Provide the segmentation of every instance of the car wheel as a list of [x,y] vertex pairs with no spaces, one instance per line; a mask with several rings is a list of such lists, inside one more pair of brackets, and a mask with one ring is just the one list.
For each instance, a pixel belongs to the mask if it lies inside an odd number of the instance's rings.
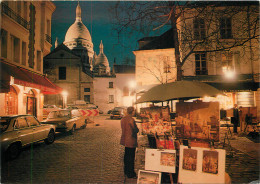
[[55,140],[55,132],[52,130],[51,130],[48,135],[46,139],[44,141],[47,145],[50,144],[52,144]]
[[8,160],[12,160],[18,157],[21,151],[21,145],[17,143],[13,143],[15,144],[11,144],[8,149],[6,153],[7,153],[6,155]]
[[74,134],[76,125],[74,124],[71,130],[70,129],[70,134],[73,135]]

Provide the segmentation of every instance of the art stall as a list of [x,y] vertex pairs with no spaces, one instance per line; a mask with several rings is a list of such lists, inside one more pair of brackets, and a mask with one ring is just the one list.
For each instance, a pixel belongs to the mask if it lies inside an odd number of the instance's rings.
[[[145,150],[145,170],[140,170],[137,183],[148,183],[146,182],[157,184],[161,183],[166,173],[169,178],[171,183],[226,183],[225,178],[225,161],[226,153],[224,149],[213,149],[214,142],[219,142],[219,123],[220,117],[219,102],[203,102],[198,100],[193,102],[183,102],[183,101],[176,103],[176,113],[177,115],[174,121],[170,118],[169,107],[156,107],[142,108],[140,112],[142,119],[142,134],[147,135],[148,137],[150,147]],[[155,140],[155,143],[150,143],[152,136]]]

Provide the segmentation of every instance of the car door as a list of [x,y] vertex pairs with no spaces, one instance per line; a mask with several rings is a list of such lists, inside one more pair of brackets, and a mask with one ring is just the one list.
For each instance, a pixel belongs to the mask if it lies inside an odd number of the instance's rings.
[[28,125],[29,123],[30,128],[32,128],[33,134],[33,140],[34,142],[40,140],[42,140],[47,137],[48,133],[48,129],[44,126],[41,126],[40,124],[35,117],[31,116],[27,116],[26,118]]
[[82,120],[83,122],[83,117],[80,111],[76,109],[75,109],[71,111],[72,116],[72,120],[76,125],[77,128],[79,128],[83,126]]
[[31,143],[33,139],[33,131],[28,124],[25,118],[26,117],[18,117],[15,121],[14,127],[14,131],[15,131],[17,136],[20,141],[21,139],[22,145],[25,145]]

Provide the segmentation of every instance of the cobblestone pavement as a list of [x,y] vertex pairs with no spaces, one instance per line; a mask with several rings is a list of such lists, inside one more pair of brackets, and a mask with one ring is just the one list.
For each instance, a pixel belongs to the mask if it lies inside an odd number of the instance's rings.
[[[123,161],[124,147],[119,145],[119,141],[121,132],[119,120],[109,120],[107,115],[93,118],[95,124],[90,124],[84,129],[76,131],[74,135],[62,134],[58,134],[55,143],[47,146],[43,143],[35,144],[31,147],[25,148],[19,157],[13,161],[1,163],[1,183],[65,183],[81,183],[136,183],[137,179],[125,179],[123,172]],[[230,176],[233,183],[249,183],[253,181],[259,180],[259,143],[255,143],[243,137],[233,135],[230,141],[232,147],[225,145],[227,151],[226,164],[226,171]],[[136,153],[136,163],[135,167],[137,174],[140,169],[144,169],[144,159],[145,149],[148,143],[146,136],[140,135],[138,137],[139,146]],[[223,132],[227,130],[221,128],[221,140],[223,143]],[[219,144],[218,147],[222,148],[224,144]]]
[[120,122],[117,120],[106,120],[106,117],[101,116],[93,120],[101,126],[94,126],[97,124],[90,124],[84,129],[76,131],[74,135],[62,134],[58,134],[55,142],[50,145],[46,145],[43,143],[37,144],[24,150],[18,158],[12,161],[5,163],[2,162],[1,175],[1,183],[65,183],[124,183],[123,164],[122,160],[123,158],[124,147],[119,145],[119,141],[121,133],[120,126]]

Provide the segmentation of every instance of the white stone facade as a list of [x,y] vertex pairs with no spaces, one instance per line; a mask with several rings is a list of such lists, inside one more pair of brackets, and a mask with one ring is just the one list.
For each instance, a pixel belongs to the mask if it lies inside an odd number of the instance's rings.
[[[56,7],[52,2],[48,1],[1,1],[1,48],[0,50],[1,60],[5,61],[13,66],[17,66],[35,73],[41,75],[43,74],[43,57],[50,52],[51,44],[51,22],[52,14]],[[8,105],[9,93],[0,93],[1,103],[0,107],[2,110],[0,115],[8,115],[8,109],[12,108],[17,109],[13,112],[20,114],[24,114],[29,113],[31,106],[27,103],[30,103],[29,98],[33,98],[35,103],[32,115],[33,113],[40,121],[42,118],[43,101],[44,97],[41,90],[37,88],[23,86],[13,83],[13,78],[11,75],[10,85],[14,92],[16,100],[14,106]],[[30,35],[33,40],[31,48],[29,39]],[[30,19],[33,14],[35,22]],[[35,27],[32,30],[30,23]],[[29,57],[30,53],[32,57]]]

